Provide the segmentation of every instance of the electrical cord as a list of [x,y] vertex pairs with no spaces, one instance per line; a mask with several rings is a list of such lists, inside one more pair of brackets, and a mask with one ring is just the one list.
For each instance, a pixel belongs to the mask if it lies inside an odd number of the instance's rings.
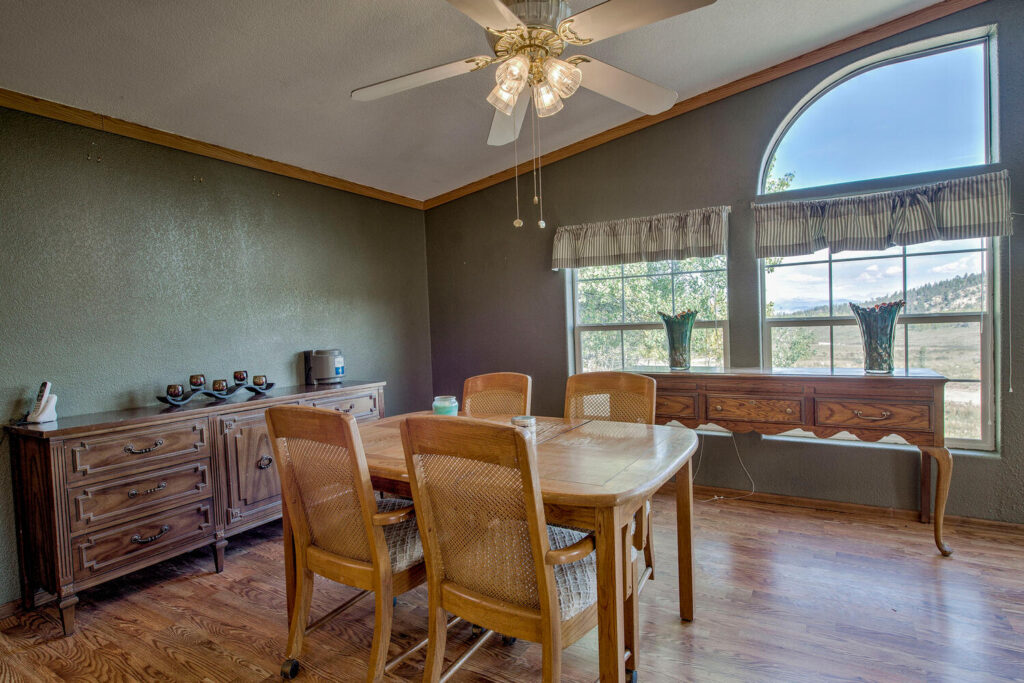
[[[748,478],[751,488],[750,492],[737,496],[723,496],[715,495],[708,499],[698,499],[697,502],[708,503],[715,502],[721,500],[737,500],[753,496],[756,492],[756,486],[754,480],[742,458],[735,438],[735,434],[731,434],[731,439],[737,459]],[[701,446],[698,455],[698,460],[694,475],[694,479],[696,479],[696,474],[699,470],[703,460],[702,456],[704,443],[707,437],[705,436],[701,438]]]

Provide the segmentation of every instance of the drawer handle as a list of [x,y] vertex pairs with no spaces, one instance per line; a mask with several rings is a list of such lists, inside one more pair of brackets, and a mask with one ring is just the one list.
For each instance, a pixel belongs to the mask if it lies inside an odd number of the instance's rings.
[[171,528],[167,525],[162,525],[158,533],[152,536],[144,538],[139,534],[136,534],[130,538],[131,543],[138,544],[148,544],[158,539],[168,532]]
[[[155,487],[148,489],[142,491],[141,495],[145,495],[154,493],[162,490],[167,487],[167,481],[162,481]],[[131,489],[128,493],[129,498],[133,498],[140,495],[140,492],[135,489]]]
[[866,420],[875,420],[873,421],[883,420],[891,416],[890,411],[882,410],[880,416],[865,416],[861,410],[853,410],[853,412],[858,418]]
[[133,455],[140,455],[149,453],[164,445],[164,439],[159,439],[154,442],[153,446],[141,449],[135,449],[131,443],[127,444],[124,448],[124,452]]
[[723,409],[721,405],[715,405],[714,408],[717,411],[722,411]]
[[257,463],[257,468],[261,470],[265,470],[269,468],[273,463],[273,459],[267,455],[263,455]]
[[793,413],[793,409],[788,407],[787,407],[785,411],[787,415],[792,415]]

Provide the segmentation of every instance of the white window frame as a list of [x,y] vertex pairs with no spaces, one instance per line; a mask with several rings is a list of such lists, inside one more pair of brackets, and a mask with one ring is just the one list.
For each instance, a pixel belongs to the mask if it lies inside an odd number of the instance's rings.
[[[575,372],[581,372],[583,367],[582,356],[581,332],[592,331],[620,331],[620,368],[625,368],[625,345],[621,332],[632,330],[664,330],[663,323],[609,323],[581,324],[578,306],[578,269],[571,269],[572,325],[573,329],[574,363]],[[717,328],[722,330],[723,346],[723,362],[725,367],[730,367],[730,347],[728,318],[713,320],[697,320],[694,324],[695,329]],[[668,273],[661,274],[671,276],[672,282],[673,311],[675,311],[675,275],[715,272],[725,272],[728,277],[728,265],[724,268],[677,271],[673,269]],[[616,280],[624,281],[630,279],[651,277],[651,274],[631,275],[622,274],[616,277],[594,278],[585,281]],[[620,290],[624,305],[625,286],[621,286]]]
[[[994,286],[993,267],[997,260],[995,240],[985,238],[982,249],[964,249],[907,253],[904,247],[900,255],[883,255],[835,259],[830,251],[824,259],[802,261],[798,264],[774,266],[778,268],[792,268],[807,265],[828,264],[828,288],[829,310],[833,312],[832,283],[833,264],[837,261],[844,264],[860,261],[874,261],[880,258],[900,259],[902,266],[902,290],[905,298],[907,285],[907,259],[939,254],[980,253],[984,254],[985,290],[984,313],[904,313],[899,316],[898,323],[938,323],[979,322],[981,329],[981,369],[979,382],[981,389],[981,439],[945,438],[945,444],[949,447],[982,450],[995,450],[994,341]],[[834,326],[857,326],[857,320],[851,316],[785,317],[769,317],[765,315],[767,300],[765,281],[766,259],[758,259],[760,279],[759,285],[762,326],[762,368],[772,368],[772,327],[829,327],[830,367],[834,371]],[[909,327],[904,325],[902,343],[905,367],[910,367],[909,350]],[[950,378],[959,382],[975,382],[959,378]]]

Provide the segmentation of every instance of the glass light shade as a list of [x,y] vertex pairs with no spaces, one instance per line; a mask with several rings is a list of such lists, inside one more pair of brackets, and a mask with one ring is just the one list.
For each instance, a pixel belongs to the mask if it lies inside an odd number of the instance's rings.
[[578,89],[582,78],[582,71],[572,64],[553,57],[548,57],[543,63],[542,68],[547,81],[562,98],[568,98]]
[[520,82],[525,85],[529,75],[530,65],[529,59],[524,55],[520,54],[515,56],[501,64],[498,68],[495,75],[496,82],[500,84],[504,83],[509,84],[515,82]]
[[545,81],[534,86],[533,91],[533,95],[536,112],[538,117],[546,117],[557,113],[564,107],[563,103],[557,92]]
[[515,90],[507,90],[500,82],[490,93],[487,97],[487,102],[493,106],[500,112],[507,115],[512,115],[519,93],[522,89],[522,86]]

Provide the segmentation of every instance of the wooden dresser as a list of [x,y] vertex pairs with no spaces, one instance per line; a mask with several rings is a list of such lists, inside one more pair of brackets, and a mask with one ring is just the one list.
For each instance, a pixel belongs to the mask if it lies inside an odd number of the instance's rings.
[[935,543],[944,556],[953,553],[942,539],[943,514],[951,478],[952,458],[944,443],[944,389],[946,378],[930,370],[897,371],[894,375],[868,375],[859,370],[780,369],[776,370],[695,368],[688,371],[671,371],[666,368],[633,368],[632,371],[652,377],[657,381],[656,422],[661,424],[674,420],[692,428],[711,423],[734,432],[754,432],[771,435],[801,428],[823,438],[846,432],[866,441],[876,441],[890,435],[897,435],[921,451],[920,486],[920,520],[928,523],[931,504],[931,459],[938,465],[935,501],[934,528]]
[[351,413],[360,421],[378,420],[384,414],[383,381],[346,381],[342,384],[275,388],[266,396],[204,403],[175,408],[152,407],[63,418],[54,423],[8,427],[23,603],[27,609],[57,599],[66,635],[74,631],[74,611],[78,591],[203,546],[213,546],[217,572],[222,571],[227,537],[281,517],[280,486],[263,414],[272,405],[295,404],[323,407]]

